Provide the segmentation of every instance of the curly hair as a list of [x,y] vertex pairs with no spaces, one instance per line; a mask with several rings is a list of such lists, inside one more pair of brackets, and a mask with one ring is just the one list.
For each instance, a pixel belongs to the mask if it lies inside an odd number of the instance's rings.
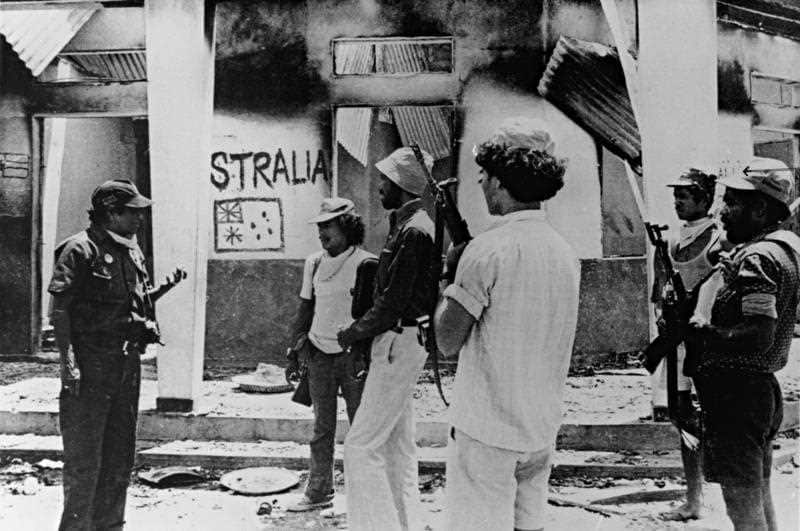
[[360,215],[355,213],[350,212],[337,217],[336,219],[339,226],[345,235],[348,245],[357,246],[363,244],[365,233],[365,225]]
[[538,201],[544,201],[554,197],[564,184],[563,176],[566,170],[566,160],[557,158],[544,151],[532,150],[525,148],[500,145],[490,142],[486,142],[478,146],[475,158],[476,163],[484,169],[486,173],[499,179],[501,184],[515,200],[526,203]]

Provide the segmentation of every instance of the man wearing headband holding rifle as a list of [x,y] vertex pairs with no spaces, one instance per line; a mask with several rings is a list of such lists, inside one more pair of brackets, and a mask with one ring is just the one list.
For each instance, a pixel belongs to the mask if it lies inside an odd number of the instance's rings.
[[[666,186],[673,188],[674,208],[677,216],[683,223],[678,234],[665,245],[672,265],[679,274],[687,295],[687,312],[693,309],[697,288],[711,273],[720,251],[720,234],[715,221],[708,214],[714,200],[716,177],[711,170],[690,167]],[[667,361],[662,359],[654,373],[653,384],[653,402],[654,420],[669,420],[669,413],[676,415],[677,423],[693,432],[687,440],[680,438],[681,455],[687,486],[686,502],[675,509],[662,513],[661,517],[666,520],[686,520],[699,518],[702,510],[702,477],[699,448],[694,438],[699,435],[698,414],[691,397],[692,381],[684,372],[687,347],[681,343],[675,346],[675,375],[668,375]],[[662,292],[665,284],[665,272],[656,259],[656,282],[653,292],[656,304],[663,302]],[[659,319],[659,330],[665,333],[668,325],[662,315]],[[667,397],[668,391],[676,394],[670,403]],[[673,404],[674,411],[668,412],[668,403]],[[670,384],[668,380],[671,376],[676,380]],[[688,320],[688,315],[680,317]]]
[[580,265],[573,250],[548,222],[541,203],[554,197],[564,184],[565,162],[553,156],[554,144],[543,124],[533,120],[515,119],[506,121],[491,137],[475,149],[475,161],[480,167],[480,183],[490,214],[497,216],[493,225],[466,245],[457,267],[454,282],[446,289],[434,320],[437,339],[441,351],[448,356],[459,355],[450,419],[453,427],[448,447],[446,502],[449,530],[524,529],[543,529],[551,459],[562,418],[561,404],[577,323]]
[[[375,281],[374,304],[366,314],[338,333],[338,342],[344,350],[360,340],[372,338],[371,363],[363,391],[360,407],[344,442],[344,461],[349,527],[355,531],[418,529],[418,475],[412,398],[417,377],[426,360],[426,352],[417,340],[417,319],[428,313],[432,281],[430,266],[433,248],[433,223],[422,207],[421,197],[427,185],[425,174],[411,148],[403,147],[375,164],[380,173],[379,194],[383,207],[390,211],[390,229],[384,249],[380,253]],[[429,172],[434,162],[429,154],[422,153]]]

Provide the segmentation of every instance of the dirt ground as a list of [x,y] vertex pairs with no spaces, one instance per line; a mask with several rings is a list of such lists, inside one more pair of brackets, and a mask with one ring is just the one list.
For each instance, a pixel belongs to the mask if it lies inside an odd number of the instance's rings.
[[[612,424],[637,422],[650,416],[650,378],[644,369],[635,368],[596,370],[593,375],[569,376],[564,394],[564,422],[576,424]],[[240,392],[235,384],[230,381],[231,373],[210,373],[202,385],[196,413],[206,415],[248,417],[311,418],[311,409],[291,402],[289,393],[273,394],[252,394]],[[1,362],[0,367],[0,410],[37,411],[57,411],[58,365],[24,362]],[[420,375],[415,392],[414,405],[418,419],[446,421],[446,410],[433,383],[432,371],[426,370]],[[777,374],[786,400],[797,400],[800,396],[800,339],[794,341],[787,366]],[[155,359],[151,359],[143,365],[143,377],[141,409],[154,409],[157,392]],[[442,381],[447,398],[452,397],[453,373],[444,373]],[[344,415],[344,403],[340,399],[340,413]]]
[[[200,531],[224,529],[252,530],[330,530],[347,528],[346,506],[341,475],[337,474],[337,495],[333,509],[297,514],[287,513],[286,508],[302,494],[301,488],[297,487],[286,493],[253,497],[234,494],[218,484],[219,471],[206,471],[207,481],[190,487],[158,489],[135,481],[128,493],[126,530]],[[549,495],[552,501],[547,509],[545,528],[553,530],[639,530],[731,530],[717,485],[705,485],[705,511],[702,519],[686,523],[666,522],[657,517],[660,513],[676,506],[683,487],[680,483],[669,480],[625,480],[576,478],[552,483]],[[55,529],[59,516],[62,497],[59,472],[40,469],[27,463],[16,462],[0,466],[0,529],[31,531]],[[800,473],[791,463],[773,472],[773,490],[781,530],[798,529],[798,492]],[[426,530],[443,530],[446,516],[443,493],[444,481],[440,475],[424,476],[420,478],[421,517]],[[258,516],[257,511],[264,504],[268,504],[272,514]],[[585,508],[575,506],[583,503]]]
[[[284,509],[303,492],[299,488],[266,498],[234,495],[216,482],[219,471],[207,471],[208,481],[190,488],[156,489],[135,481],[129,492],[126,530],[184,530],[199,531],[217,529],[263,530],[346,529],[346,511],[341,478],[336,488],[339,492],[333,510],[293,515]],[[558,530],[730,530],[731,526],[727,519],[718,486],[706,486],[706,517],[687,523],[666,523],[656,516],[676,504],[682,484],[669,480],[623,480],[574,478],[551,484],[551,497],[571,503],[595,503],[589,510],[573,506],[548,506],[546,528]],[[568,378],[564,402],[565,422],[590,424],[632,422],[646,417],[650,411],[650,382],[643,370],[635,368],[607,369]],[[0,529],[41,530],[56,528],[62,498],[59,471],[44,471],[25,463],[0,464]],[[229,380],[230,374],[208,374],[199,399],[201,414],[219,415],[311,418],[311,410],[288,401],[288,395],[253,395],[239,392]],[[22,362],[0,363],[0,410],[57,410],[58,365]],[[798,500],[800,474],[795,464],[789,463],[773,473],[773,488],[781,530],[800,529]],[[429,530],[442,529],[444,524],[443,479],[438,477],[421,477],[422,518]],[[446,412],[427,370],[420,376],[415,393],[415,406],[418,418],[444,420]],[[797,398],[800,394],[800,339],[793,344],[789,365],[778,374],[786,398]],[[147,362],[143,371],[142,408],[154,407],[156,388],[156,370],[154,362]],[[631,494],[629,502],[598,505],[603,498]],[[256,515],[257,508],[267,501],[273,510],[270,515]],[[446,375],[444,381],[445,393],[451,397],[453,375]],[[594,512],[598,508],[607,514]]]

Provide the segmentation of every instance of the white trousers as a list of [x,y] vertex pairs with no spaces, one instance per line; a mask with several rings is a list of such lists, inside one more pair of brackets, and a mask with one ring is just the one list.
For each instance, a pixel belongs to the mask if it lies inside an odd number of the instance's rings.
[[419,529],[419,499],[413,403],[412,399],[417,377],[426,360],[426,353],[417,340],[415,328],[403,328],[403,333],[387,332],[374,339],[371,353],[372,359],[358,411],[344,441],[344,466],[349,528],[354,531],[386,531]]
[[447,517],[446,529],[450,531],[525,530],[538,530],[544,527],[551,459],[553,452],[553,447],[531,452],[525,452],[503,449],[485,444],[456,429],[455,440],[451,439],[448,444],[447,475],[445,498]]
[[[665,407],[668,405],[667,400],[667,375],[666,358],[661,361],[656,370],[650,377],[652,388],[652,405]],[[683,368],[686,354],[684,343],[678,344],[677,355],[677,371],[678,391],[690,391],[692,388],[692,379],[683,374]]]

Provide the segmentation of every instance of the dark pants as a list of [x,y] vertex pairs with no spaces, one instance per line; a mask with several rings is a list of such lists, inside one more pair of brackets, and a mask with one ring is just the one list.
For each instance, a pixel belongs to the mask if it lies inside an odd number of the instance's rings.
[[81,375],[80,392],[78,396],[62,394],[60,398],[60,424],[64,449],[64,466],[63,473],[64,507],[59,530],[114,530],[123,528],[126,494],[134,461],[140,380],[140,364],[139,353],[133,349],[125,356],[120,345],[83,345],[75,351]]
[[720,369],[713,373],[700,374],[694,378],[701,404],[703,429],[704,466],[707,480],[735,487],[760,487],[770,476],[772,460],[772,441],[777,434],[783,418],[782,395],[777,379],[770,373],[755,373]]
[[340,388],[346,403],[348,419],[352,423],[361,399],[363,381],[355,378],[355,357],[352,353],[328,354],[321,352],[312,345],[308,367],[309,388],[315,417],[313,438],[310,443],[311,450],[309,479],[305,494],[311,501],[319,501],[333,492],[333,472],[335,435],[337,420],[337,395]]

